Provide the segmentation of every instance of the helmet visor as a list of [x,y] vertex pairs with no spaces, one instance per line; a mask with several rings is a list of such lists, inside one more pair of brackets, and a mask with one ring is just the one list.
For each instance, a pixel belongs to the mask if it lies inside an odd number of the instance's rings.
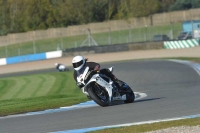
[[80,61],[75,63],[73,63],[73,67],[76,68],[77,68],[83,64],[83,60]]

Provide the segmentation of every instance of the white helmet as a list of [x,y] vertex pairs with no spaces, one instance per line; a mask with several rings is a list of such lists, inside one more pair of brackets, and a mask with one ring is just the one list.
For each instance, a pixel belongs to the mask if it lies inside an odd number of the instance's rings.
[[72,64],[75,70],[77,71],[81,69],[84,65],[85,64],[85,60],[83,56],[78,56],[80,55],[76,56],[75,56],[72,61]]
[[57,64],[59,63],[55,63],[55,66],[59,65]]

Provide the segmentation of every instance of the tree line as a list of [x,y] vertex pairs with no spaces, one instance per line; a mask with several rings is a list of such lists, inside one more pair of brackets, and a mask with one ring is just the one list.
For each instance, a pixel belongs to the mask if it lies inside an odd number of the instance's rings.
[[111,20],[132,18],[133,17],[142,17],[151,15],[155,13],[167,12],[170,11],[181,10],[200,7],[200,0],[0,0],[0,35],[5,35],[9,33],[27,32],[27,31],[43,29],[62,27],[66,27],[72,25],[76,25],[85,24],[93,22],[101,22]]

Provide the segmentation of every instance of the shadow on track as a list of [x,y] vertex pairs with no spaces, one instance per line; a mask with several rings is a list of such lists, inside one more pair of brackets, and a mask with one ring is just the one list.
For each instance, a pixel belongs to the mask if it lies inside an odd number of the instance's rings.
[[158,100],[163,98],[165,97],[162,97],[158,98],[152,98],[140,100],[137,100],[132,103],[125,103],[121,101],[117,101],[111,103],[113,104],[108,106],[108,107],[111,106],[115,106],[125,104],[132,104],[136,103],[145,102],[156,100]]

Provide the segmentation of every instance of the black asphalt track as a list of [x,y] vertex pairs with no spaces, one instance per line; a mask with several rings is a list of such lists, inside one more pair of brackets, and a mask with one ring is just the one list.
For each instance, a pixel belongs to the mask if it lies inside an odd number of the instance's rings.
[[[102,126],[120,124],[138,122],[161,119],[178,117],[190,115],[200,114],[200,75],[192,68],[187,65],[181,64],[174,62],[167,61],[161,60],[142,60],[140,61],[117,62],[108,64],[102,64],[102,68],[104,67],[106,68],[111,66],[115,66],[114,74],[120,79],[124,81],[132,87],[135,92],[142,92],[147,94],[147,97],[134,103],[128,104],[117,105],[106,107],[100,107],[100,106],[81,109],[70,111],[28,116],[5,118],[0,118],[0,133],[42,133],[76,129]],[[1,77],[12,76],[10,75],[2,75]],[[29,74],[27,73],[19,73],[22,74]],[[44,71],[40,71],[40,73]]]

